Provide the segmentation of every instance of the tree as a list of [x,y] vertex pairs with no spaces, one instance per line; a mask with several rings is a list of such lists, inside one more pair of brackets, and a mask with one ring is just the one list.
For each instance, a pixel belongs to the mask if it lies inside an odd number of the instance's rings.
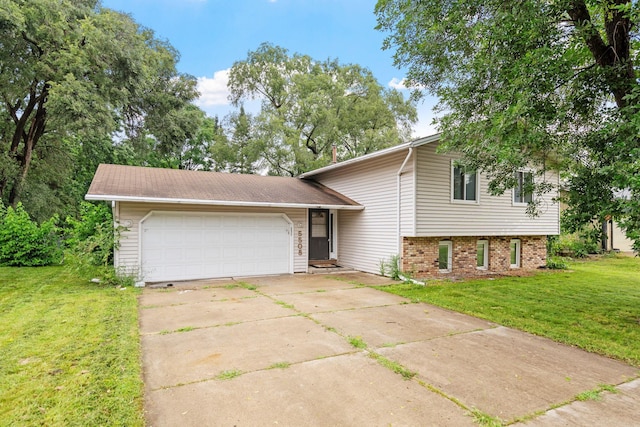
[[400,93],[393,89],[384,89],[376,80],[370,71],[357,65],[341,65],[335,60],[320,62],[305,55],[295,54],[291,57],[285,48],[263,43],[257,50],[249,53],[246,60],[235,62],[231,70],[228,87],[231,93],[231,99],[236,105],[248,99],[261,99],[261,110],[255,119],[252,139],[262,150],[263,157],[270,173],[284,175],[295,175],[313,168],[329,164],[332,159],[332,145],[336,146],[341,160],[365,154],[406,140],[410,135],[410,125],[416,121],[415,107],[412,101],[405,101]]
[[[169,152],[174,142],[188,140],[190,129],[194,129],[189,103],[197,95],[194,78],[176,72],[177,52],[167,43],[156,39],[151,31],[140,27],[128,16],[100,7],[98,0],[5,0],[0,7],[0,158],[0,198],[15,206],[25,190],[32,167],[38,163],[52,166],[52,170],[71,173],[72,158],[67,162],[56,162],[52,147],[69,155],[80,150],[67,144],[90,144],[95,141],[102,141],[117,131],[123,131],[128,138],[145,140],[150,134]],[[41,181],[33,183],[32,190],[48,185],[47,168],[41,168]]]
[[255,137],[253,117],[245,112],[244,108],[241,104],[239,112],[229,114],[226,119],[226,135],[221,135],[216,140],[211,149],[216,170],[234,173],[250,174],[255,173],[259,170],[262,164],[261,159],[261,154],[263,151],[263,146],[260,140],[253,138]]
[[[441,117],[437,121],[442,133],[443,149],[462,153],[466,163],[489,174],[491,192],[499,194],[514,186],[514,171],[529,166],[537,167],[541,175],[551,168],[561,168],[567,175],[569,212],[576,227],[594,220],[599,222],[609,215],[622,221],[628,236],[636,240],[636,249],[640,249],[640,114],[640,96],[635,59],[638,53],[638,3],[630,0],[589,1],[585,0],[537,1],[426,0],[422,1],[379,0],[376,6],[378,29],[389,32],[383,47],[395,49],[394,61],[397,66],[408,66],[408,82],[418,89],[416,96],[423,89],[439,97]],[[550,189],[549,184],[537,184],[533,190],[543,193]]]

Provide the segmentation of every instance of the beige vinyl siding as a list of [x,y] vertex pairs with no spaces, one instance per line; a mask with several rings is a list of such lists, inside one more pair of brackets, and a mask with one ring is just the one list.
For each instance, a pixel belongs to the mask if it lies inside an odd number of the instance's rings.
[[[416,237],[445,236],[493,236],[542,235],[559,234],[559,205],[551,201],[556,194],[546,194],[541,207],[542,214],[534,219],[525,214],[526,205],[513,205],[512,200],[512,192],[508,191],[500,196],[491,196],[488,192],[488,179],[480,173],[479,198],[478,203],[451,201],[451,161],[454,156],[436,154],[437,143],[417,147],[416,222]],[[559,183],[556,175],[548,173],[546,179],[555,184]]]
[[415,159],[415,155],[412,153],[412,158],[408,161],[403,170],[400,180],[401,207],[400,220],[401,227],[400,234],[402,236],[413,236],[415,231],[414,226],[415,214],[415,188],[414,184],[415,180],[415,174],[414,176],[415,167],[413,159]]
[[[363,211],[340,211],[338,217],[338,259],[340,264],[371,273],[380,273],[380,260],[387,260],[393,255],[398,254],[397,213],[397,173],[408,152],[402,151],[391,155],[360,162],[315,176],[314,179],[365,206]],[[412,166],[410,160],[406,166]]]
[[616,249],[620,250],[622,252],[633,252],[633,242],[627,238],[625,233],[620,227],[617,222],[613,222],[613,232],[611,237],[608,242],[611,250]]
[[[294,272],[307,272],[307,209],[286,209],[238,207],[208,206],[204,205],[145,203],[117,202],[116,211],[120,215],[117,219],[121,225],[132,224],[121,232],[119,248],[116,255],[117,262],[116,266],[130,272],[136,272],[140,265],[139,244],[139,223],[150,211],[208,212],[269,213],[285,213],[293,224],[293,245],[292,252],[294,256],[293,261]],[[302,255],[298,255],[298,231],[302,231]]]

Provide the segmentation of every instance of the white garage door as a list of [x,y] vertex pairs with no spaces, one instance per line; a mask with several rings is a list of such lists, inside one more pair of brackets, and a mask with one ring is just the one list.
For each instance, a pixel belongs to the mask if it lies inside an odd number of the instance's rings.
[[195,214],[154,212],[141,223],[141,244],[143,280],[149,282],[177,280],[290,273],[292,269],[291,252],[291,225],[284,216],[268,214],[215,214],[201,213]]

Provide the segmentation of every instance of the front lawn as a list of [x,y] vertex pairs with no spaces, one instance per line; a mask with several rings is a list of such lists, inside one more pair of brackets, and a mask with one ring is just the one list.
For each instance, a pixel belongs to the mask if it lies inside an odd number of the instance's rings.
[[493,280],[483,279],[455,283],[444,281],[432,281],[426,286],[401,284],[379,288],[418,301],[425,302],[469,314],[507,326],[516,328],[621,360],[640,367],[640,258],[617,256],[570,263],[570,270],[555,272],[543,272],[530,277],[506,277]]
[[136,289],[129,288],[123,289],[94,284],[77,276],[64,267],[37,267],[33,268],[0,268],[0,421],[1,425],[95,426],[102,425],[140,426],[144,424],[142,409],[143,390],[140,366],[140,354],[137,319]]

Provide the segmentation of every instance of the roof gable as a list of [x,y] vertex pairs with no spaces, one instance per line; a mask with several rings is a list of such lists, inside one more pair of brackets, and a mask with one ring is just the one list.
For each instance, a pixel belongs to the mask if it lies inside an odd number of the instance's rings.
[[407,150],[411,148],[415,148],[427,144],[439,141],[441,133],[438,133],[433,135],[417,139],[368,154],[341,162],[332,164],[327,166],[304,173],[299,176],[301,178],[309,178],[319,174],[333,170],[340,169],[344,167],[365,161],[380,157],[391,155],[399,151]]

